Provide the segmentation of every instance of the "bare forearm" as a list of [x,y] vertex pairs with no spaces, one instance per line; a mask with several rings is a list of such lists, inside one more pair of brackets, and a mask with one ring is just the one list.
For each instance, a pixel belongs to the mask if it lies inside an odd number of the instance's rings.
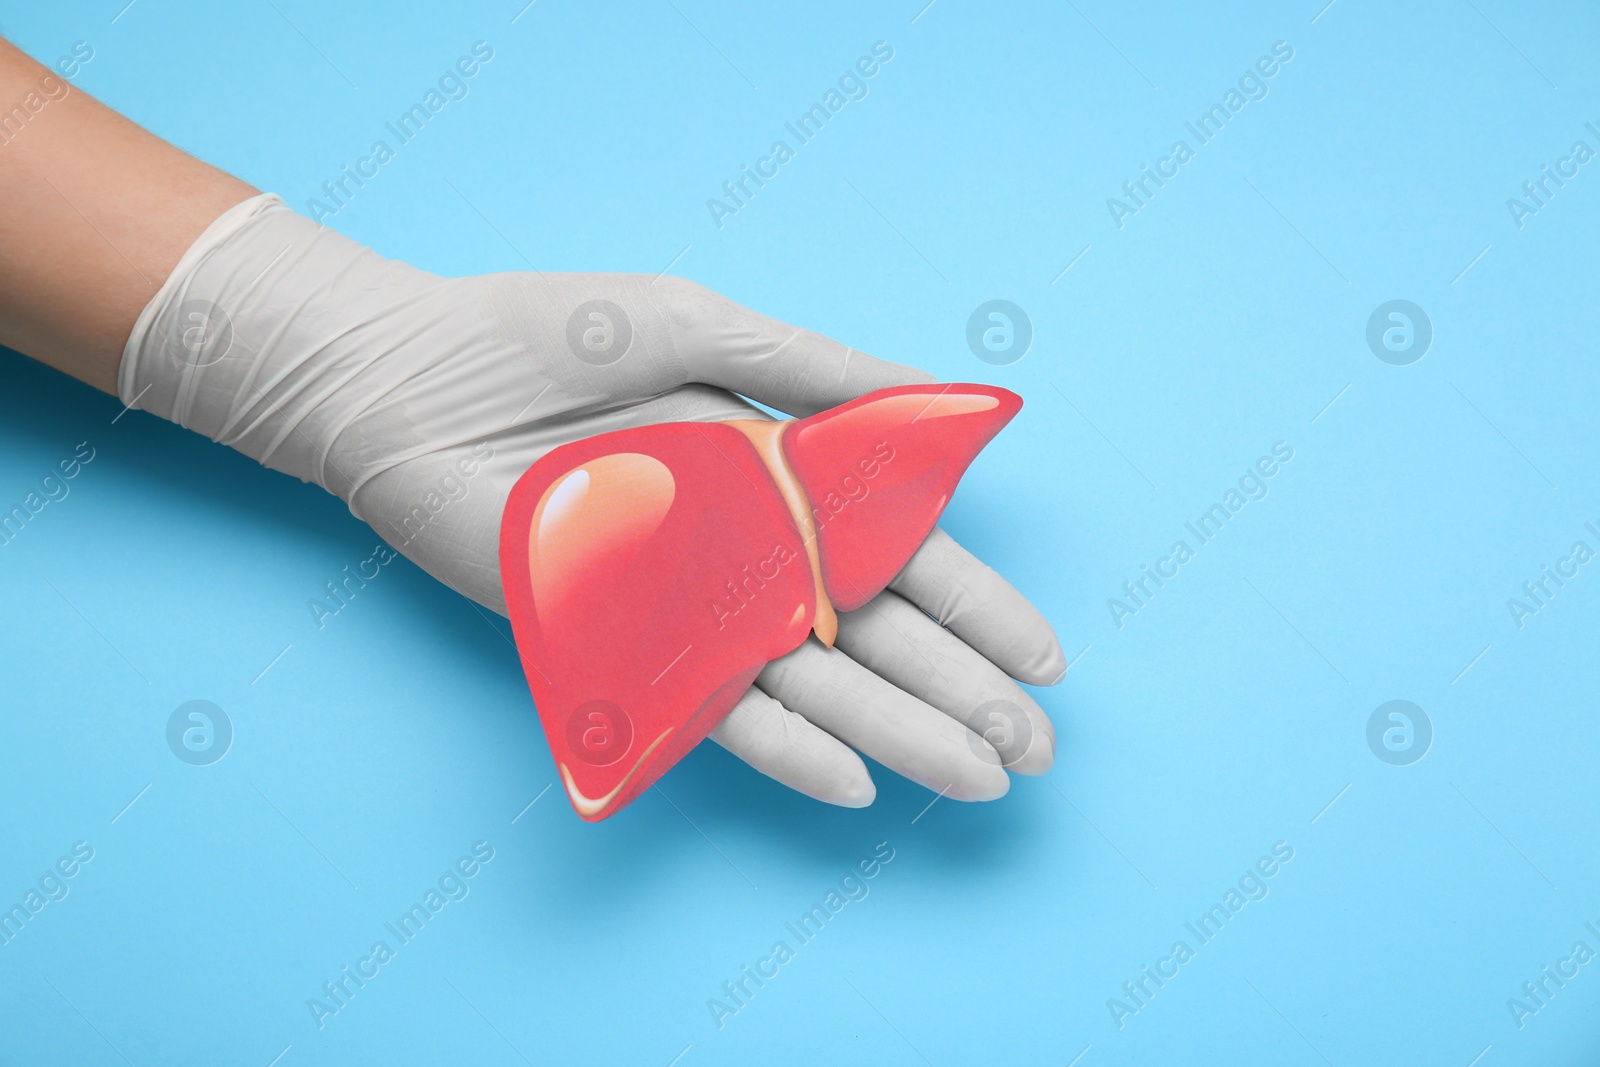
[[251,186],[192,157],[111,110],[0,39],[0,342],[112,394],[122,350],[136,317],[194,239],[221,213],[255,193]]

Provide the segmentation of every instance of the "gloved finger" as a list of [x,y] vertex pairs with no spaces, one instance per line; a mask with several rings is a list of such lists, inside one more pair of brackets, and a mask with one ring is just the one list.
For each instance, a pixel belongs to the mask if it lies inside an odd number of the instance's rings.
[[661,278],[653,294],[674,323],[674,346],[691,380],[727,389],[798,417],[813,414],[881,388],[932,382],[934,377],[919,369],[878,359],[822,335],[769,318],[694,283],[679,278]]
[[863,761],[854,751],[753,685],[709,737],[759,772],[814,799],[839,806],[857,808],[869,806],[875,798],[876,788]]
[[1003,671],[902,597],[887,590],[856,611],[839,615],[838,648],[859,664],[954,719],[988,742],[999,754],[1003,766],[1016,773],[1036,775],[1051,769],[1055,746],[1054,730],[1043,710]]
[[[463,594],[501,615],[507,614],[498,549],[502,516],[509,491],[521,475],[552,449],[579,436],[571,421],[532,419],[446,447],[435,446],[428,453],[390,467],[364,483],[351,497],[351,510],[418,566]],[[767,418],[761,410],[724,390],[693,384],[591,413],[580,425],[581,436],[664,422]],[[454,484],[462,488],[447,506],[430,510],[423,504],[442,487]],[[474,471],[469,484],[463,481],[460,470]]]
[[867,669],[836,649],[828,649],[811,637],[803,646],[765,667],[757,679],[762,690],[831,735],[908,778],[954,799],[973,801],[997,799],[1009,790],[1009,779],[994,748],[958,722]]
[[1068,665],[1052,627],[1019,591],[936,527],[889,587],[913,603],[1013,678],[1033,685],[1054,685],[1064,677]]

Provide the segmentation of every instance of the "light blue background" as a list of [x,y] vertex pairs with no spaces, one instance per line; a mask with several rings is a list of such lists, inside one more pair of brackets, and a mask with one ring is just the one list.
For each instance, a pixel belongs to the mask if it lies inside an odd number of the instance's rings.
[[[816,1063],[1579,1064],[1600,1047],[1600,960],[1517,1028],[1506,1002],[1600,923],[1596,562],[1519,629],[1505,603],[1600,521],[1595,350],[1600,163],[1591,163],[1519,231],[1505,203],[1600,121],[1593,8],[1483,0],[1190,5],[905,3],[814,5],[496,3],[350,4],[111,2],[6,6],[0,30],[47,63],[85,39],[96,51],[77,83],[168,139],[301,207],[480,38],[496,57],[331,223],[385,253],[436,271],[673,269],[769,313],[951,379],[997,382],[1024,394],[1026,410],[972,469],[945,523],[1040,605],[1077,661],[1062,686],[1037,694],[1058,725],[1057,769],[987,806],[944,802],[876,767],[879,801],[864,812],[819,807],[705,745],[618,818],[590,827],[565,807],[551,765],[505,626],[399,560],[319,633],[305,602],[377,542],[336,500],[5,352],[0,358],[0,507],[8,508],[84,439],[96,460],[0,554],[2,903],[10,904],[79,839],[96,856],[0,955],[0,1062],[33,1064],[592,1063]],[[704,204],[879,39],[896,50],[869,88],[720,230]],[[1105,604],[1279,440],[1296,450],[1269,488],[1120,630]],[[495,859],[321,1031],[305,1004],[480,839]],[[1280,39],[1295,58],[1120,231],[1105,204]],[[1295,858],[1121,1030],[1106,1006],[1279,840]],[[706,1005],[881,840],[896,858],[720,1030]],[[225,707],[237,734],[224,760],[200,769],[175,760],[163,736],[172,709],[199,697]],[[1020,363],[991,367],[966,349],[967,315],[992,297],[1024,306],[1036,336]],[[1426,308],[1436,339],[1420,363],[1390,367],[1365,346],[1367,316],[1392,297]],[[1425,708],[1436,736],[1420,763],[1390,767],[1367,748],[1367,716],[1397,697]]]

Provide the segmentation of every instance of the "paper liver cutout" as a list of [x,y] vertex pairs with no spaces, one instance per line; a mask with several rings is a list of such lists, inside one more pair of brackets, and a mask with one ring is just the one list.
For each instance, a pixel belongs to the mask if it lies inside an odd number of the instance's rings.
[[1022,399],[1007,390],[983,385],[928,385],[887,388],[804,420],[661,424],[613,432],[558,447],[535,463],[514,485],[502,518],[500,548],[503,584],[519,654],[567,794],[581,818],[598,822],[629,803],[720,724],[765,664],[798,647],[812,631],[831,647],[838,610],[856,610],[887,586],[930,532],[971,460],[1020,409]]

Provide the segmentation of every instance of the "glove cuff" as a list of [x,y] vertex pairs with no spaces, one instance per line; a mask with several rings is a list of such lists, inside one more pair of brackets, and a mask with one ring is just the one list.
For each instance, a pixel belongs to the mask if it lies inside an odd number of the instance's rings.
[[[151,379],[151,363],[163,356],[161,341],[171,339],[160,335],[155,327],[164,310],[182,305],[189,280],[199,265],[211,256],[232,236],[263,211],[273,206],[286,206],[277,194],[261,193],[230,208],[209,225],[182,256],[164,283],[140,313],[125,344],[118,374],[118,393],[123,405],[149,411],[175,422],[173,410],[159,410],[150,403],[138,403],[155,383]],[[175,361],[192,365],[198,353],[191,353]],[[181,348],[184,339],[180,336],[176,340]]]
[[358,487],[393,462],[394,434],[371,434],[376,420],[364,417],[405,375],[404,368],[383,362],[401,331],[394,328],[396,314],[439,283],[435,276],[381,256],[291,210],[274,194],[260,194],[229,209],[202,233],[140,314],[125,345],[117,383],[122,402],[172,421],[350,501]]

